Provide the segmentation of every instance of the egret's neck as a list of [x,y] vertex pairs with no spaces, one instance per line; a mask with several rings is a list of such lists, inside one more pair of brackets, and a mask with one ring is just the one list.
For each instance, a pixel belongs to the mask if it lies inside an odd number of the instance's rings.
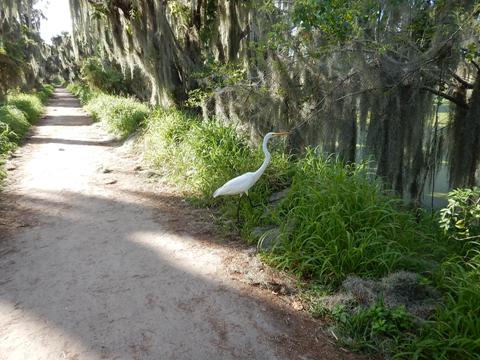
[[258,179],[263,173],[267,167],[270,161],[271,157],[271,155],[269,151],[268,150],[267,145],[269,138],[268,138],[263,141],[263,143],[262,148],[265,155],[265,158],[261,166],[255,173],[255,178]]

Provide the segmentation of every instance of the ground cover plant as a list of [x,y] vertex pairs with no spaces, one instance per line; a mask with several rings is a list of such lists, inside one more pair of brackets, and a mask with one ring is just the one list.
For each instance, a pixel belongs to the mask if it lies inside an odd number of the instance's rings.
[[93,118],[106,124],[110,132],[121,138],[126,138],[142,126],[145,119],[151,111],[148,106],[133,98],[110,95],[105,93],[92,91],[83,83],[73,83],[67,86],[68,90],[77,95],[87,111]]
[[[4,162],[6,155],[16,147],[18,143],[26,133],[31,125],[37,121],[41,116],[44,110],[44,105],[53,93],[54,89],[51,85],[47,84],[42,86],[39,90],[32,93],[23,93],[12,91],[7,97],[6,104],[0,105],[0,165]],[[3,170],[0,170],[0,179],[5,175]]]

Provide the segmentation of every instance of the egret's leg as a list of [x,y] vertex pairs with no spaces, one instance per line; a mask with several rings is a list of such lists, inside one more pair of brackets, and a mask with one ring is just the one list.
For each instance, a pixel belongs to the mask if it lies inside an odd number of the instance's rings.
[[240,194],[237,205],[237,226],[240,222],[240,204],[242,197]]

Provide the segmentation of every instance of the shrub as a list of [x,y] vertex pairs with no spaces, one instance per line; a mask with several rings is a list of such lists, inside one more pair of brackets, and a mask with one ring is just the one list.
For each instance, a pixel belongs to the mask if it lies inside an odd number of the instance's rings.
[[42,102],[39,97],[32,94],[18,93],[10,94],[7,99],[7,103],[14,106],[20,110],[25,114],[27,120],[31,123],[33,123],[38,120],[41,116],[43,112],[43,106]]
[[48,84],[44,85],[42,85],[42,88],[34,94],[43,102],[45,104],[52,95],[54,91],[54,87],[52,85]]
[[98,93],[93,92],[90,88],[90,87],[83,83],[79,82],[74,82],[76,83],[71,83],[67,86],[67,90],[69,91],[78,97],[80,101],[83,105],[87,104],[93,97],[98,95]]
[[[278,211],[277,220],[281,227],[281,241],[268,258],[279,267],[291,270],[295,273],[307,278],[311,278],[323,283],[337,286],[349,273],[364,277],[379,277],[396,270],[422,270],[426,263],[435,234],[433,222],[417,223],[418,219],[412,212],[403,209],[399,201],[382,193],[381,184],[368,174],[366,165],[346,165],[332,158],[326,160],[317,156],[313,150],[309,150],[305,157],[296,163],[291,190]],[[419,257],[419,252],[425,256]]]
[[361,308],[353,314],[348,313],[343,307],[339,307],[335,308],[331,315],[337,323],[336,327],[342,337],[350,347],[356,350],[371,352],[380,352],[384,354],[389,354],[395,351],[398,343],[413,336],[413,332],[415,327],[413,319],[402,306],[390,309],[386,307],[383,301],[379,300],[374,304],[366,308]]
[[[7,105],[0,106],[0,164],[1,166],[3,164],[4,156],[15,148],[17,143],[25,134],[30,126],[30,124],[27,120],[26,113],[20,110],[9,102],[9,104]],[[29,96],[19,96],[24,94],[19,94],[17,100],[18,98],[21,105],[28,105]],[[0,180],[5,177],[5,173],[0,165],[0,175]],[[35,96],[34,98],[38,100]]]
[[476,249],[469,252],[470,259],[466,264],[461,257],[452,257],[443,264],[439,282],[446,295],[445,304],[439,307],[433,318],[420,329],[419,335],[402,346],[397,352],[397,358],[432,359],[480,359],[480,329],[478,317],[480,312],[480,243],[475,243]]
[[138,127],[142,125],[143,121],[149,114],[149,107],[132,98],[125,98],[116,96],[101,94],[91,99],[86,106],[86,110],[91,114],[94,119],[99,120],[107,124],[111,132],[123,139],[135,131]]
[[[2,159],[2,156],[10,151],[14,148],[15,144],[12,140],[16,135],[10,130],[8,125],[0,121],[0,163]],[[1,178],[3,174],[0,168],[0,178]]]
[[10,105],[0,106],[0,124],[3,124],[3,131],[5,135],[8,129],[8,139],[13,140],[19,139],[24,136],[30,126],[24,113],[14,106]]
[[473,188],[471,189],[456,189],[448,194],[448,203],[447,207],[441,210],[440,226],[451,239],[463,245],[463,252],[469,251],[472,240],[477,239],[480,235],[480,188]]
[[121,94],[126,93],[128,89],[128,85],[119,69],[118,69],[111,65],[102,65],[98,58],[87,58],[81,68],[81,72],[83,79],[88,85],[97,90],[111,94]]

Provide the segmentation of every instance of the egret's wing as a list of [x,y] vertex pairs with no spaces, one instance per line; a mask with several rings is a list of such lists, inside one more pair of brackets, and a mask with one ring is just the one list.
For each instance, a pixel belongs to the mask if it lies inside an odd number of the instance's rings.
[[254,173],[248,172],[232,179],[227,182],[222,186],[214,192],[213,197],[216,197],[222,195],[233,195],[243,193],[247,191],[254,183]]

